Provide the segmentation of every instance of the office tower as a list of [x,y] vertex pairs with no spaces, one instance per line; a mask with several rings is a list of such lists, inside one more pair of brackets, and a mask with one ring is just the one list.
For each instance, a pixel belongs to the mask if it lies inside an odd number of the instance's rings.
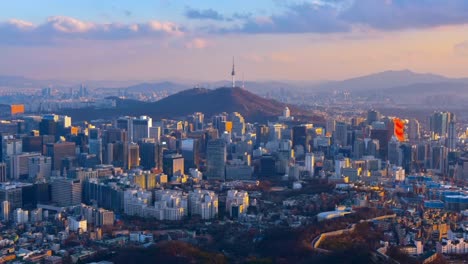
[[127,133],[128,141],[132,142],[131,141],[133,140],[133,124],[132,119],[133,121],[134,117],[124,116],[126,117],[121,117],[116,120],[116,125],[115,123],[116,128],[120,129],[126,132]]
[[50,202],[51,200],[51,184],[48,182],[37,182],[33,184],[34,194],[34,201],[35,203],[46,204]]
[[147,116],[140,116],[139,118],[131,120],[132,124],[132,131],[130,139],[131,138],[132,142],[136,142],[141,139],[144,138],[148,138],[149,136],[150,127],[152,127],[152,118],[151,118]]
[[213,140],[208,141],[207,145],[206,158],[206,179],[214,179],[223,180],[225,177],[225,165],[227,157],[227,153],[226,146],[225,142],[221,139]]
[[334,136],[334,141],[336,145],[347,146],[348,144],[348,126],[346,123],[342,122],[337,122],[336,125]]
[[257,147],[263,145],[264,145],[268,142],[269,138],[269,127],[265,125],[258,125],[256,128],[256,145]]
[[283,126],[284,125],[275,123],[273,124],[269,124],[269,140],[272,141],[278,141],[282,139],[282,134]]
[[353,146],[353,157],[354,159],[358,159],[362,158],[365,154],[366,148],[365,140],[359,138],[355,140]]
[[198,131],[203,130],[204,126],[204,114],[200,112],[195,112],[191,117],[191,119],[193,123],[193,131]]
[[2,161],[4,161],[10,156],[20,154],[22,153],[22,141],[23,140],[14,138],[11,136],[5,136],[2,140]]
[[412,170],[413,155],[412,154],[412,146],[408,144],[404,143],[399,146],[400,150],[400,154],[399,161],[398,165],[402,167],[408,173],[410,173]]
[[0,201],[8,201],[10,206],[10,211],[17,208],[21,208],[23,204],[22,188],[20,186],[12,184],[4,184],[0,185]]
[[447,171],[446,172],[447,166],[447,156],[448,152],[446,147],[438,145],[435,145],[430,148],[430,162],[429,164],[431,169],[435,170],[444,175],[446,175]]
[[43,137],[41,136],[27,136],[22,138],[22,151],[25,152],[41,152],[42,154],[43,148]]
[[88,138],[91,139],[98,139],[102,137],[101,132],[102,131],[98,128],[89,128],[88,131]]
[[128,141],[127,136],[127,131],[119,128],[107,128],[103,133],[102,140],[103,138],[103,145],[107,145],[109,143],[122,142],[126,142]]
[[448,128],[448,129],[447,148],[451,151],[456,150],[457,141],[459,140],[457,138],[456,123],[453,121],[449,123]]
[[161,144],[157,143],[156,143],[154,139],[150,138],[151,139],[143,139],[140,143],[139,141],[140,157],[141,160],[140,165],[144,168],[142,169],[149,170],[155,168],[163,169],[162,168],[162,149]]
[[156,126],[154,127],[150,127],[149,130],[149,138],[155,139],[156,142],[160,142],[161,136],[161,128],[160,126]]
[[260,159],[260,169],[259,173],[258,173],[260,177],[272,177],[276,175],[277,174],[276,167],[276,161],[274,157],[270,155],[263,155]]
[[184,175],[184,159],[182,155],[178,154],[167,154],[163,156],[163,172],[168,175],[168,177]]
[[81,204],[82,189],[82,185],[80,180],[71,180],[63,178],[58,178],[60,179],[55,179],[52,183],[51,194],[52,192],[52,201],[58,205],[56,206],[65,207],[77,205]]
[[187,170],[191,168],[198,168],[199,160],[199,143],[198,139],[188,138],[187,139],[183,139],[181,145],[181,153],[184,158],[184,168]]
[[236,112],[235,112],[230,115],[230,118],[232,122],[232,133],[233,137],[242,137],[245,133],[245,128],[246,130],[244,118],[240,113]]
[[6,182],[7,180],[7,164],[5,163],[0,163],[0,182]]
[[400,145],[398,141],[394,138],[392,138],[392,139],[388,144],[388,152],[387,157],[388,155],[388,161],[391,163],[389,164],[398,165],[399,163],[399,147]]
[[336,128],[336,121],[333,119],[328,119],[326,122],[326,133],[330,135],[331,136],[335,132]]
[[140,158],[139,153],[140,155],[139,145],[135,143],[129,143],[127,147],[128,149],[127,154],[128,152],[128,156],[127,169],[129,169],[136,168],[140,166]]
[[367,124],[370,125],[374,122],[380,121],[380,116],[381,116],[379,112],[375,110],[372,109],[367,112]]
[[107,164],[111,164],[117,167],[127,168],[128,162],[128,143],[124,142],[114,142],[116,143],[111,143],[107,144],[106,153],[107,160],[106,161]]
[[[222,128],[222,123],[227,121],[227,114],[225,113],[222,114],[213,116],[212,119],[212,128],[217,129],[220,135],[221,134],[225,131],[222,131],[221,126]],[[231,131],[232,129],[232,121],[231,123]]]
[[44,135],[48,135],[57,136],[58,134],[58,116],[54,115],[44,115],[43,118],[39,124],[39,132],[41,136]]
[[314,175],[315,157],[313,153],[306,153],[305,158],[305,170],[309,172],[310,176],[314,176]]
[[26,179],[29,178],[29,159],[34,157],[38,157],[42,155],[39,153],[21,153],[23,154],[18,154],[9,156],[7,160],[8,172],[9,178],[12,180]]
[[415,142],[419,141],[421,137],[420,132],[420,125],[418,120],[414,119],[410,119],[408,125],[408,137],[410,141],[411,142]]
[[380,149],[379,154],[379,158],[386,160],[388,155],[388,143],[390,139],[392,134],[386,129],[371,129],[371,131],[370,135],[371,139],[378,140]]
[[89,154],[95,155],[96,156],[97,164],[102,164],[103,158],[103,152],[102,143],[102,139],[98,138],[100,139],[89,139]]
[[73,142],[59,142],[57,143],[50,143],[46,145],[46,156],[48,156],[52,158],[52,166],[53,170],[60,171],[61,171],[62,167],[62,160],[69,157],[75,157],[76,155],[76,144]]
[[310,152],[310,149],[309,142],[311,138],[309,134],[309,130],[314,126],[311,124],[305,124],[298,126],[294,126],[292,129],[292,144],[293,148],[297,146],[302,146],[305,152]]
[[364,138],[365,149],[364,154],[368,156],[372,156],[376,157],[379,155],[380,147],[379,140],[367,138],[365,140]]
[[6,200],[2,202],[2,219],[4,222],[8,222],[10,219],[10,211],[11,213],[10,202]]
[[47,178],[51,176],[52,166],[52,161],[51,157],[39,156],[33,156],[28,159],[28,169],[29,179],[38,179]]
[[455,121],[455,117],[453,113],[447,112],[435,112],[430,116],[429,120],[430,130],[433,134],[433,139],[437,134],[437,136],[442,137],[446,137],[447,135],[448,130],[448,126],[450,122]]

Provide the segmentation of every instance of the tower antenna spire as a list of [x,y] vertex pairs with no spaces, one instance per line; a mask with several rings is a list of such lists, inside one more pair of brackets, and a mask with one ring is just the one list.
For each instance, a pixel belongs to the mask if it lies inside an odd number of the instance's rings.
[[233,55],[232,68],[231,76],[232,78],[232,88],[236,87],[235,86],[235,62],[234,57]]

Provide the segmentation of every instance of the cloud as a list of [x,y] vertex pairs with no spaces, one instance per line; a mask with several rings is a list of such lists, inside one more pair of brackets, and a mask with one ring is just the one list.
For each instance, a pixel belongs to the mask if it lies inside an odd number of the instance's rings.
[[250,33],[254,34],[263,33],[326,33],[349,32],[357,28],[370,28],[383,31],[396,30],[428,28],[447,25],[456,25],[468,23],[468,0],[420,0],[416,1],[412,0],[316,0],[292,4],[283,2],[279,4],[284,10],[280,13],[261,17],[252,15],[244,18],[240,26],[235,26],[217,31],[221,32]]
[[345,32],[350,30],[350,25],[338,18],[339,12],[336,8],[326,5],[319,5],[315,3],[303,3],[299,4],[288,6],[285,12],[281,14],[277,14],[269,16],[252,16],[248,18],[242,26],[233,29],[234,32],[255,33],[302,33],[313,32],[318,33],[341,32]]
[[209,47],[207,46],[212,46],[210,45],[212,44],[205,39],[201,38],[195,38],[186,43],[185,47],[189,49],[203,49]]
[[377,29],[386,30],[394,30],[414,28],[427,28],[446,25],[451,25],[464,24],[468,22],[468,1],[464,0],[420,0],[416,1],[412,0],[387,0],[383,1],[369,0],[360,0],[354,2],[340,16],[341,19],[350,23],[357,23],[367,25]]
[[131,39],[149,37],[179,37],[184,35],[184,30],[178,25],[172,22],[151,21],[144,23],[123,24],[119,23],[99,23],[83,21],[75,18],[63,16],[51,16],[43,23],[37,25],[27,21],[17,20],[14,19],[6,22],[0,23],[0,44],[28,45],[31,44],[49,44],[60,40],[81,39],[96,39],[100,40],[115,39]]
[[458,56],[468,56],[468,41],[463,41],[463,42],[455,44],[453,48],[454,54]]
[[185,16],[190,19],[207,20],[215,20],[220,21],[225,20],[225,18],[222,14],[217,11],[212,9],[208,9],[200,10],[196,9],[188,8],[185,13]]

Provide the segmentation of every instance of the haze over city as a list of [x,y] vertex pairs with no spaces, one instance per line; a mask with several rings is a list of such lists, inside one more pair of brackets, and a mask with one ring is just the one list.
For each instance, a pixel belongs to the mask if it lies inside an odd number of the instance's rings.
[[208,81],[221,80],[225,78],[231,56],[235,56],[239,68],[248,80],[338,80],[382,71],[408,69],[418,72],[428,72],[453,77],[466,77],[468,49],[467,37],[468,3],[462,0],[437,1],[373,0],[354,1],[350,0],[278,1],[269,0],[253,1],[129,1],[104,0],[99,2],[90,0],[66,2],[51,0],[4,1],[0,13],[0,73],[40,79],[97,80],[187,80]]

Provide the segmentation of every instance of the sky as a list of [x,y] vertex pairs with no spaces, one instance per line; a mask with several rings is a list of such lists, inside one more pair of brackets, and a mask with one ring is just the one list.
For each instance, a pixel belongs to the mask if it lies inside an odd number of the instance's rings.
[[468,77],[468,0],[238,0],[234,1],[204,0],[126,0],[16,0],[1,2],[0,7],[0,75],[16,75],[40,79],[87,80],[200,80],[207,81],[229,79],[234,56],[238,78],[243,75],[246,80],[338,80],[388,70],[409,69],[418,72],[429,72],[454,77]]

